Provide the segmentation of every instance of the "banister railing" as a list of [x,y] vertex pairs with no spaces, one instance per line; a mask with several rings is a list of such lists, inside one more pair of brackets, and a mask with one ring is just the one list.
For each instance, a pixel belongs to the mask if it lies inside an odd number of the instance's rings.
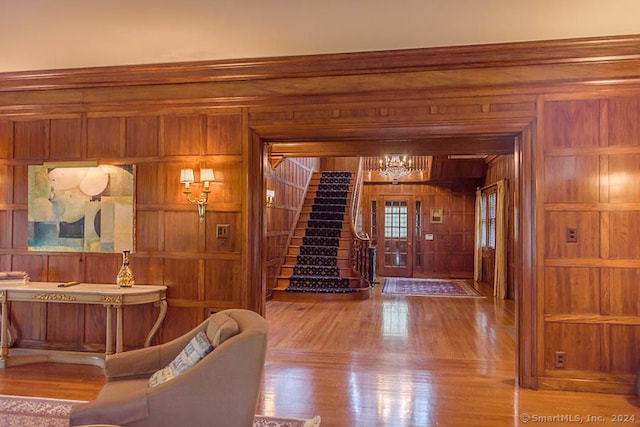
[[361,208],[363,177],[363,162],[361,157],[360,159],[353,188],[351,204],[351,216],[350,227],[351,231],[350,248],[350,261],[352,272],[358,276],[362,285],[370,286],[374,278],[373,277],[371,254],[371,244],[369,236],[362,231],[361,223],[362,225],[361,217],[362,213]]

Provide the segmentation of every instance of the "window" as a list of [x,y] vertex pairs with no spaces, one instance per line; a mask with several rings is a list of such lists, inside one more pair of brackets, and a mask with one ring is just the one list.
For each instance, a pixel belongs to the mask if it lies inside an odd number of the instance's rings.
[[371,227],[371,238],[372,242],[376,242],[377,240],[377,220],[376,205],[376,201],[372,199],[371,204],[371,213],[370,217],[371,223],[370,221]]
[[482,194],[481,199],[481,247],[495,248],[496,238],[497,191],[494,188],[492,191]]

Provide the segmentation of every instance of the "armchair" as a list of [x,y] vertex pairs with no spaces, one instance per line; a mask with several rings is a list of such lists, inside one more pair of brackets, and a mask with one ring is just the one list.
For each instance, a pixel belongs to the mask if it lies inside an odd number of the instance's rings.
[[[129,427],[197,426],[252,427],[262,376],[266,353],[268,328],[266,320],[255,312],[241,309],[230,309],[214,314],[188,333],[167,343],[155,346],[108,356],[105,362],[105,375],[107,380],[96,400],[73,406],[69,425],[111,424]],[[149,379],[153,373],[167,366],[200,331],[204,331],[215,348],[192,367],[168,381],[149,388]]]

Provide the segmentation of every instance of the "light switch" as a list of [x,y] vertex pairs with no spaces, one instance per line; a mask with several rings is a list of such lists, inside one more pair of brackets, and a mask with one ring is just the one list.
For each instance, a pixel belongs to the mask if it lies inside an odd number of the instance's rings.
[[216,227],[216,237],[219,239],[228,239],[230,236],[230,225],[228,224],[217,224]]

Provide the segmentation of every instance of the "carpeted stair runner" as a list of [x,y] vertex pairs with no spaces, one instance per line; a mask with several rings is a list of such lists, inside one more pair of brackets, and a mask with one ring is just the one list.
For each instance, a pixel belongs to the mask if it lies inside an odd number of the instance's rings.
[[287,291],[338,293],[355,292],[349,286],[349,279],[340,277],[340,271],[337,265],[337,257],[351,178],[351,172],[322,172],[319,185],[313,203],[309,219],[296,261]]

